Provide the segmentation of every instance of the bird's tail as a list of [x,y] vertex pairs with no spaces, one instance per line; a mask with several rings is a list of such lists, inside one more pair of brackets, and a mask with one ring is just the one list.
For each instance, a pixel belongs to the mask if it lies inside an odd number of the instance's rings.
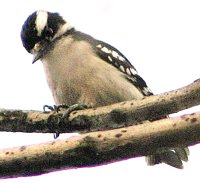
[[162,162],[167,164],[173,167],[181,169],[183,168],[183,164],[182,161],[183,161],[187,162],[188,160],[189,150],[186,146],[185,148],[175,148],[171,150],[163,150],[157,153],[152,155],[146,156],[146,160],[147,164],[151,166],[157,164],[162,163]]

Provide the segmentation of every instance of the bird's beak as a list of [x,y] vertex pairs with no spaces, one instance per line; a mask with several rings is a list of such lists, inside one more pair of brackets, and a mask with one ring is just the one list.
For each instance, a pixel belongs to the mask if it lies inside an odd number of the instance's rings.
[[41,54],[37,54],[35,55],[34,56],[32,61],[32,65],[33,64],[41,58]]
[[41,44],[40,43],[36,43],[38,44],[35,44],[34,48],[29,52],[32,54],[33,54],[33,59],[32,64],[33,64],[41,58],[43,54],[43,52],[41,48]]

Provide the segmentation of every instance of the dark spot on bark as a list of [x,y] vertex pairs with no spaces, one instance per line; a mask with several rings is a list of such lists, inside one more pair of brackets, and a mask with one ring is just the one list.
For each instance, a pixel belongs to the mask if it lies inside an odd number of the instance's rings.
[[116,136],[114,137],[119,138],[123,135],[119,133],[119,134],[114,135]]
[[51,157],[51,153],[47,152],[46,151],[45,156],[50,157]]
[[105,126],[105,130],[106,129],[110,127],[107,123]]
[[121,130],[122,133],[126,133],[128,131],[126,130]]
[[165,102],[165,99],[161,99],[161,102]]
[[189,121],[189,118],[186,118],[185,121]]
[[99,133],[97,137],[100,138],[103,136],[100,134]]
[[197,118],[193,118],[189,121],[191,121],[191,123],[195,123],[197,120]]
[[130,102],[130,105],[134,105],[133,101],[131,104]]
[[121,124],[122,122],[126,122],[127,120],[127,115],[121,111],[119,110],[114,110],[110,113],[112,120],[113,118],[113,122],[114,120],[117,124]]
[[21,148],[20,146],[20,151],[24,151],[26,148],[26,146],[22,146]]
[[11,152],[11,155],[14,155],[14,152]]
[[68,143],[68,140],[66,140],[65,143]]
[[78,112],[76,111],[74,111],[70,114],[74,115]]
[[[144,123],[141,121],[138,122],[133,125],[140,125]],[[154,121],[149,121],[152,123]]]
[[8,155],[10,153],[8,151],[4,154]]

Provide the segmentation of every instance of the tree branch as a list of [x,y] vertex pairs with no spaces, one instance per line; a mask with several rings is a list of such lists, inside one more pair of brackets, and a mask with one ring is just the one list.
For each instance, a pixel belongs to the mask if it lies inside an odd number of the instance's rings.
[[164,119],[154,122],[148,122],[143,124],[107,131],[93,132],[81,135],[78,137],[68,140],[58,140],[43,144],[29,146],[25,146],[2,150],[0,152],[0,177],[11,177],[21,175],[26,175],[39,174],[52,171],[56,169],[81,167],[86,166],[93,166],[129,158],[152,154],[156,152],[158,148],[175,147],[193,145],[200,142],[200,113],[185,115],[181,117]]
[[193,83],[185,87],[173,91],[158,95],[147,97],[141,100],[136,100],[119,103],[108,106],[77,111],[72,112],[68,119],[64,117],[65,110],[58,113],[54,112],[50,112],[46,113],[37,111],[8,110],[0,109],[0,131],[19,132],[31,132],[50,133],[55,131],[64,132],[88,132],[102,130],[106,130],[110,129],[124,127],[141,122],[145,120],[153,119],[157,119],[162,116],[163,116],[200,104],[200,80],[198,80]]

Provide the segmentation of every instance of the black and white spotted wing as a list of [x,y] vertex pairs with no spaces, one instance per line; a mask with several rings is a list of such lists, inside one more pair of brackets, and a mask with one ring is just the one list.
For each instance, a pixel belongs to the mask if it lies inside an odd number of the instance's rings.
[[142,92],[144,96],[146,96],[153,95],[153,94],[146,84],[146,82],[138,75],[137,71],[134,67],[122,53],[112,46],[102,41],[97,40],[90,36],[79,31],[78,31],[72,30],[74,31],[70,34],[77,39],[74,40],[80,41],[83,40],[88,41],[92,46],[93,44],[94,49],[99,57],[101,58],[118,69],[120,71],[124,73],[126,78],[130,82]]
[[96,46],[96,51],[100,58],[101,58],[111,64],[122,72],[126,74],[126,79],[130,81],[135,86],[146,96],[153,95],[153,94],[146,84],[146,82],[138,75],[137,71],[134,67],[123,54],[113,47],[108,44],[101,41],[97,41]]

